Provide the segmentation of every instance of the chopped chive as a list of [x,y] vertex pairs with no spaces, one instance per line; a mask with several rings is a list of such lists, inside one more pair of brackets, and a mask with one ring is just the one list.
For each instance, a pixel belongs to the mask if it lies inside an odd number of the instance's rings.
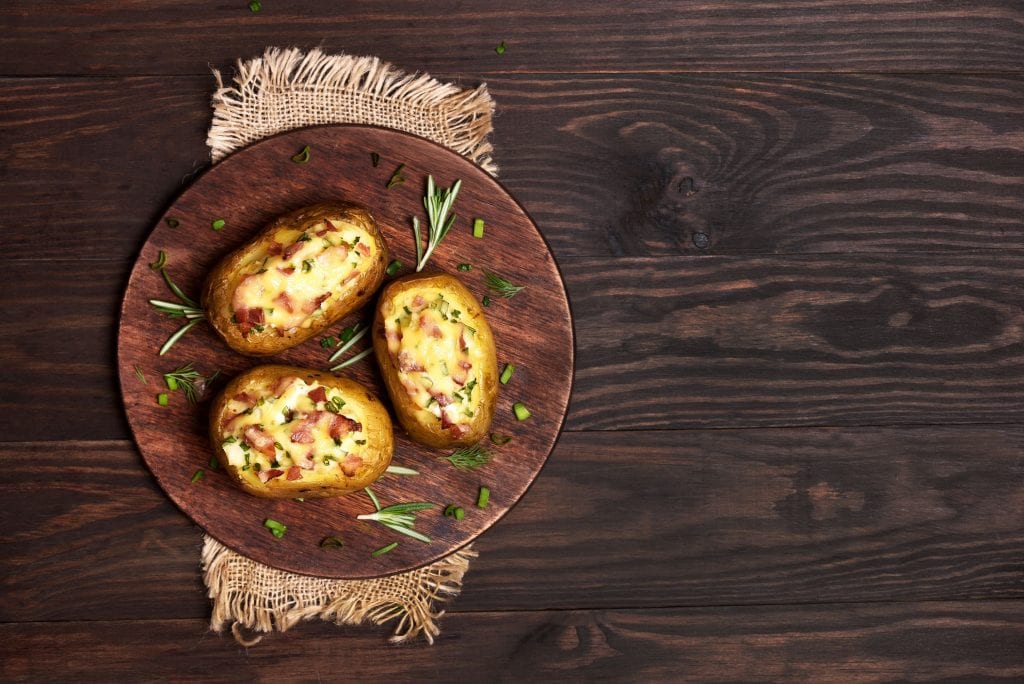
[[482,305],[485,307],[489,307],[491,303],[490,297],[485,295],[482,299]]
[[504,367],[499,379],[500,383],[503,385],[508,384],[515,370],[514,364],[507,363]]
[[454,516],[456,520],[460,521],[464,518],[465,512],[462,507],[456,507],[454,512]]
[[286,526],[279,522],[268,518],[263,523],[266,528],[277,538],[282,538],[287,530]]
[[376,168],[379,166],[380,159],[380,155],[376,152],[371,152],[371,158],[372,166]]
[[204,475],[204,472],[202,468],[196,470],[191,479],[191,482],[194,483],[202,479]]
[[516,418],[520,421],[524,421],[531,417],[531,413],[525,405],[521,402],[516,402],[513,406],[514,413]]
[[326,349],[332,349],[336,344],[336,339],[332,336],[328,336],[320,340],[320,346]]
[[378,499],[373,491],[367,486],[364,490],[370,499],[374,506],[377,511],[381,511],[381,507]]
[[179,386],[178,380],[174,377],[169,375],[165,375],[164,378],[168,389],[172,391],[177,390]]
[[406,165],[403,163],[398,166],[387,183],[386,186],[388,190],[404,182],[405,180],[404,176],[402,176],[402,171]]
[[136,377],[144,384],[148,384],[148,381],[142,369],[139,365],[135,365],[134,370]]
[[387,553],[393,550],[398,546],[398,542],[393,542],[385,546],[377,549],[370,553],[372,557],[378,557]]
[[503,55],[507,49],[507,45],[505,41],[501,41],[494,49],[495,53],[499,55]]
[[303,164],[307,163],[310,159],[311,153],[311,149],[309,145],[306,145],[300,152],[291,157],[292,161],[299,164]]
[[352,339],[356,332],[359,326],[357,325],[352,327],[348,327],[342,330],[339,336],[342,342],[348,342]]
[[215,220],[211,222],[211,228],[215,231],[220,231],[225,227],[226,223],[225,219],[220,218]]
[[158,405],[163,406],[168,406],[169,402],[169,398],[168,394],[164,393],[159,393],[156,398]]
[[485,221],[481,218],[475,218],[473,224],[473,238],[483,238],[484,234]]
[[344,546],[344,541],[340,537],[336,536],[329,536],[322,539],[318,545],[322,548],[340,548]]
[[167,217],[165,220],[166,225],[167,225],[171,228],[176,228],[180,226],[180,222],[177,218],[171,217]]
[[490,494],[489,488],[485,486],[481,486],[479,490],[476,506],[479,508],[486,508],[489,502]]
[[167,258],[165,251],[160,250],[157,258],[154,262],[149,264],[149,267],[151,270],[158,271],[162,269],[166,266]]
[[444,515],[447,517],[453,517],[455,513],[455,510],[459,507],[454,504],[449,504],[444,510]]
[[252,13],[257,13],[261,11],[262,7],[261,3],[257,0],[251,0],[248,5],[249,8]]
[[460,263],[457,267],[458,270],[462,272],[467,272],[473,269],[472,264],[466,263]]
[[504,445],[512,441],[512,436],[498,433],[491,433],[490,437],[490,441],[494,444],[499,446]]
[[212,456],[210,459],[209,464],[210,469],[215,470],[220,470],[220,464],[216,457]]
[[402,267],[402,263],[396,259],[389,264],[386,269],[386,274],[389,276],[394,276]]

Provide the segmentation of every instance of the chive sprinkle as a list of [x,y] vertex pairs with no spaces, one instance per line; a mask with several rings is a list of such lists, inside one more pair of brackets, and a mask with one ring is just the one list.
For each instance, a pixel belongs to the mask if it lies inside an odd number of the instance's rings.
[[462,272],[467,272],[472,270],[473,266],[468,263],[460,263],[457,267],[458,270]]
[[396,259],[389,264],[386,269],[386,274],[389,276],[394,276],[402,267],[402,263]]
[[491,303],[490,297],[485,295],[482,299],[482,305],[485,307],[489,307]]
[[465,512],[462,507],[456,507],[454,512],[454,516],[456,520],[460,521],[464,518]]
[[291,157],[292,161],[299,164],[303,164],[307,163],[310,159],[311,153],[311,149],[309,145],[306,145],[301,151]]
[[156,398],[158,405],[163,406],[168,406],[169,402],[169,395],[165,393],[159,393]]
[[257,13],[261,11],[262,7],[261,3],[257,0],[251,0],[248,5],[249,8],[252,13]]
[[398,542],[393,542],[385,546],[377,549],[370,553],[372,557],[378,557],[387,553],[388,553],[398,547]]
[[202,479],[204,475],[204,472],[201,468],[196,470],[191,479],[192,484],[193,483],[197,482]]
[[525,405],[521,402],[516,402],[513,406],[513,410],[516,417],[518,421],[524,421],[531,417],[531,413]]
[[171,217],[167,217],[165,220],[166,225],[167,225],[171,228],[176,228],[180,226],[180,222],[177,218]]
[[332,336],[328,336],[321,339],[320,342],[320,346],[326,349],[329,349],[334,347],[336,343],[336,339]]
[[505,41],[501,41],[494,49],[495,53],[499,55],[503,55],[507,49],[507,45]]
[[403,163],[398,166],[385,186],[390,189],[404,182],[405,178],[402,174],[405,164]]
[[485,221],[481,218],[475,218],[473,224],[473,236],[478,239],[483,238],[484,234]]
[[491,433],[490,437],[490,441],[494,444],[499,446],[504,445],[508,443],[513,439],[512,436],[498,433]]
[[513,364],[507,363],[504,367],[502,372],[499,378],[500,383],[504,385],[508,384],[513,375],[515,368]]
[[476,506],[479,508],[486,508],[489,502],[490,494],[489,488],[485,486],[481,486],[479,490]]
[[219,470],[220,464],[215,455],[209,459],[209,467],[213,470]]
[[141,367],[135,364],[134,370],[136,377],[144,384],[148,384],[148,381]]
[[263,525],[277,538],[282,538],[288,527],[277,521],[269,518],[264,521]]
[[225,219],[219,218],[211,222],[211,228],[215,231],[220,231],[225,227],[226,223]]
[[154,262],[149,264],[149,268],[154,271],[159,271],[166,266],[167,258],[166,251],[160,250],[157,258]]
[[449,504],[444,510],[444,515],[447,517],[454,517],[455,511],[458,507],[454,504]]

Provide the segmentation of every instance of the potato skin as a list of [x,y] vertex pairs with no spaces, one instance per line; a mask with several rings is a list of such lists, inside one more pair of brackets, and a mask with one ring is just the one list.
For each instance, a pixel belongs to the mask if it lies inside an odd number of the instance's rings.
[[[428,447],[447,448],[474,444],[488,434],[492,422],[498,391],[498,379],[495,340],[481,306],[471,292],[454,276],[444,273],[414,274],[394,280],[383,289],[378,300],[373,327],[373,343],[375,355],[397,419],[413,440]],[[480,401],[472,417],[463,425],[468,429],[462,434],[453,434],[451,429],[445,429],[440,418],[429,414],[417,406],[402,383],[397,355],[390,350],[386,324],[404,313],[401,303],[418,294],[430,302],[439,294],[461,313],[459,320],[476,330],[466,341],[475,361],[470,373],[481,393]]]
[[[299,344],[312,337],[369,301],[384,279],[389,252],[373,217],[365,208],[350,203],[332,202],[308,206],[278,217],[251,239],[223,259],[208,275],[202,293],[202,303],[212,327],[234,351],[251,356],[263,356],[275,354]],[[372,260],[354,281],[344,284],[337,283],[328,290],[335,294],[323,305],[322,316],[312,317],[310,326],[287,330],[280,330],[268,325],[263,331],[253,330],[244,335],[233,319],[235,313],[232,302],[236,289],[252,268],[255,261],[265,255],[281,230],[306,231],[326,219],[354,226],[364,233],[373,246]]]
[[[229,382],[212,403],[209,421],[209,434],[216,457],[234,484],[252,495],[265,498],[327,498],[358,491],[371,484],[385,472],[391,461],[394,445],[392,422],[386,407],[367,389],[354,381],[325,372],[284,365],[261,365],[244,372]],[[352,475],[348,475],[339,468],[325,469],[324,474],[291,481],[280,475],[263,483],[252,470],[244,471],[236,464],[231,463],[224,444],[225,422],[235,415],[229,407],[239,405],[232,399],[246,392],[254,398],[273,395],[273,389],[282,379],[294,377],[308,383],[339,391],[345,402],[344,413],[358,416],[366,444],[360,452],[364,459]],[[283,440],[290,448],[298,446]]]

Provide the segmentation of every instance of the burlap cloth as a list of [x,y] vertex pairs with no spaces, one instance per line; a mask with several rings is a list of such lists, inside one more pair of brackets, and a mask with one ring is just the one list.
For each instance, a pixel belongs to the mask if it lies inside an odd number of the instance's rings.
[[[380,59],[269,48],[262,57],[239,62],[233,84],[225,86],[218,71],[214,70],[218,88],[213,97],[213,119],[207,140],[214,163],[252,142],[290,129],[319,124],[348,123],[374,124],[394,128],[428,138],[469,158],[494,175],[496,170],[487,138],[492,129],[493,102],[484,84],[469,91],[424,75],[408,75]],[[286,630],[301,621],[316,617],[342,624],[398,620],[391,641],[404,641],[421,633],[430,644],[440,631],[436,621],[443,613],[438,606],[458,594],[475,552],[468,547],[421,569],[382,578],[366,580],[338,580],[298,575],[268,567],[231,550],[205,535],[202,556],[204,578],[212,605],[211,629],[220,632],[229,624],[236,639],[247,647],[259,641],[262,633]],[[256,634],[248,639],[243,631]]]

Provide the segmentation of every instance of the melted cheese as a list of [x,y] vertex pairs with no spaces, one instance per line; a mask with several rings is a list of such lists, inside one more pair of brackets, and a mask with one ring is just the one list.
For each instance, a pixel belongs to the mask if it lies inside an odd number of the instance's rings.
[[438,293],[428,300],[422,293],[407,291],[398,295],[393,302],[398,317],[384,322],[388,348],[398,372],[399,380],[418,411],[418,418],[421,423],[440,420],[443,412],[447,423],[465,425],[471,421],[482,406],[483,394],[480,384],[480,373],[486,361],[482,346],[474,343],[475,329],[466,321],[467,313]]
[[345,297],[358,279],[358,275],[367,271],[378,251],[376,241],[365,231],[336,217],[329,221],[338,231],[326,231],[326,222],[317,223],[304,232],[291,229],[281,229],[272,238],[285,250],[299,248],[287,258],[282,254],[270,255],[264,250],[254,254],[243,268],[244,275],[236,287],[232,299],[233,310],[248,309],[263,309],[266,328],[290,333],[302,328],[309,328],[332,302]]
[[[293,466],[299,466],[300,481],[305,485],[337,481],[344,472],[341,467],[353,455],[368,461],[364,456],[368,451],[366,434],[363,429],[369,419],[358,402],[346,403],[338,390],[294,377],[275,382],[275,388],[268,386],[260,389],[260,399],[255,402],[237,398],[230,400],[226,414],[232,417],[221,427],[222,447],[229,464],[238,468],[243,476],[255,483],[261,482],[258,473],[278,469],[286,472]],[[245,432],[254,426],[274,442],[274,458],[259,451]],[[358,424],[359,429],[345,430],[337,441],[330,435],[330,421],[335,414]],[[319,387],[324,387],[327,402],[316,402],[308,395]],[[297,430],[307,432],[312,441],[303,435],[300,442],[293,441]],[[336,414],[331,402],[344,404]]]

